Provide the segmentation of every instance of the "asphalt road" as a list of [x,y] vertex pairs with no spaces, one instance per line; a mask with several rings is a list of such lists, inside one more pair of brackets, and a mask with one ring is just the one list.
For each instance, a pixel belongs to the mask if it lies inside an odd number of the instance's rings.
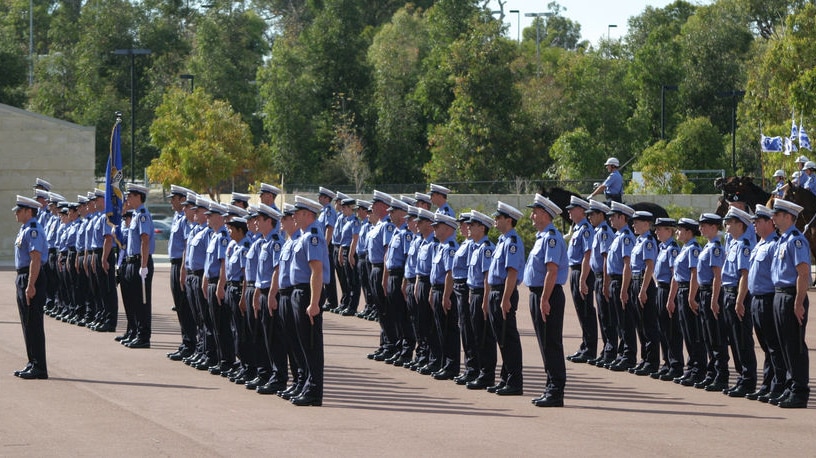
[[[543,391],[545,375],[526,306],[526,290],[522,292],[519,319],[524,355],[525,396],[502,397],[472,390],[364,358],[378,343],[378,324],[353,317],[325,316],[326,383],[323,407],[296,407],[275,396],[264,396],[164,357],[179,343],[178,328],[170,297],[167,266],[159,266],[154,282],[154,315],[152,349],[130,350],[113,341],[114,333],[101,334],[46,318],[49,380],[24,381],[11,375],[27,363],[14,295],[14,271],[0,273],[0,456],[313,456],[608,456],[613,455],[644,456],[801,456],[815,453],[816,400],[809,409],[789,410],[660,381],[567,362],[568,376],[564,409],[543,409],[532,406],[529,400]],[[565,349],[570,354],[579,344],[580,332],[572,303],[568,300],[565,322]],[[811,331],[807,344],[812,349],[816,344]]]

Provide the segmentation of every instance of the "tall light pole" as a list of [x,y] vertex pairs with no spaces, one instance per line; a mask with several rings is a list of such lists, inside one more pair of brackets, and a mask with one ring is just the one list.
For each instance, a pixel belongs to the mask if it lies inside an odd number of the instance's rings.
[[611,28],[617,28],[617,24],[609,24],[607,27],[607,44],[608,48],[607,53],[608,53],[608,57],[612,57],[611,48]]
[[678,91],[678,85],[662,85],[661,88],[661,137],[660,135],[661,140],[665,139],[665,91]]
[[135,117],[136,112],[135,93],[135,55],[147,55],[151,54],[151,49],[128,48],[130,49],[117,49],[112,52],[116,55],[130,55],[131,92],[131,163],[131,182],[135,181]]
[[194,92],[194,76],[196,75],[188,74],[180,74],[179,77],[183,80],[189,80],[190,82],[190,93]]
[[717,96],[722,97],[732,97],[732,113],[731,122],[732,144],[732,169],[734,174],[736,175],[735,135],[736,131],[736,112],[738,100],[741,97],[745,95],[745,91],[741,90],[730,90],[730,91],[717,92]]
[[520,14],[520,10],[509,10],[509,13],[518,15],[517,16],[517,43],[521,44],[520,43],[520,19],[521,15]]
[[33,85],[33,57],[34,49],[33,26],[33,21],[34,9],[33,0],[30,0],[29,3],[29,86]]
[[537,76],[540,76],[541,65],[540,58],[540,33],[541,17],[551,17],[555,14],[551,12],[544,12],[542,13],[525,13],[524,16],[527,17],[533,17],[536,23],[536,58],[538,62]]

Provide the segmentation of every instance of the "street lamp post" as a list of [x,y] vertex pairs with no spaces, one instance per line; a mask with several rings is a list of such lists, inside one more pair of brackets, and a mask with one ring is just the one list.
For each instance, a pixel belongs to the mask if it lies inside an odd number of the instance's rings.
[[741,97],[745,95],[745,91],[741,90],[730,90],[730,91],[717,92],[717,96],[722,97],[732,97],[732,103],[731,129],[732,137],[732,169],[734,174],[736,175],[736,156],[735,152],[736,146],[735,136],[736,132],[736,112],[738,100]]
[[509,13],[518,15],[517,16],[517,43],[521,44],[520,43],[520,10],[509,10]]
[[678,85],[662,85],[661,88],[661,140],[665,139],[665,91],[678,91]]
[[525,13],[524,16],[527,17],[531,17],[535,18],[536,26],[536,57],[538,64],[537,72],[537,76],[540,76],[541,65],[540,58],[540,33],[541,17],[551,17],[555,14],[551,12],[544,12],[542,13]]
[[135,94],[135,55],[147,55],[151,54],[151,49],[128,48],[130,49],[117,49],[112,52],[116,55],[130,55],[131,91],[131,162],[131,182],[135,182],[135,115],[136,111]]
[[611,57],[612,53],[611,52],[611,28],[617,28],[617,24],[609,24],[607,27],[607,49],[608,57]]
[[183,80],[189,80],[190,82],[190,93],[194,92],[194,79],[195,75],[189,74],[180,74],[179,77]]

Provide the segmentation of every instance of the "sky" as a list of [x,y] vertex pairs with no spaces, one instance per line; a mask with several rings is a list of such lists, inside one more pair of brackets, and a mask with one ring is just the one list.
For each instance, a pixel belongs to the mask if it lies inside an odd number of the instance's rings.
[[[641,14],[647,6],[662,8],[675,0],[556,0],[562,8],[561,15],[579,23],[581,27],[581,40],[589,40],[596,48],[600,39],[608,36],[613,40],[624,37],[627,32],[628,18]],[[517,21],[520,20],[521,30],[530,26],[534,18],[524,16],[525,13],[539,13],[548,11],[547,5],[551,0],[507,0],[504,6],[505,16],[505,22],[510,26],[507,34],[510,39],[517,39]],[[694,5],[711,4],[712,0],[687,0]],[[495,10],[499,10],[499,4],[497,0],[491,0],[489,6]],[[521,14],[509,13],[510,10],[519,10]],[[618,27],[607,27],[614,24]]]

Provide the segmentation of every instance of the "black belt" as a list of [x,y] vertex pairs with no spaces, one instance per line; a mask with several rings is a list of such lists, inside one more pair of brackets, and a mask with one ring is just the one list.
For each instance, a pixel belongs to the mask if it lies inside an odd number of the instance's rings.
[[286,288],[280,288],[279,290],[279,294],[284,295],[290,295],[294,288],[292,287],[288,287]]
[[778,293],[782,293],[786,294],[795,295],[796,293],[796,287],[794,286],[791,286],[787,287],[775,287],[775,292]]
[[453,281],[454,285],[466,285],[467,281],[467,279],[454,279]]
[[773,292],[769,292],[771,293],[761,293],[759,294],[751,293],[754,298],[772,299],[775,293]]
[[621,281],[622,279],[622,275],[616,274],[609,274],[610,278],[613,280]]
[[17,269],[16,270],[17,274],[28,274],[29,272],[29,267],[25,267]]
[[710,284],[702,284],[700,285],[699,286],[698,291],[711,291],[712,289],[712,285]]
[[57,252],[57,248],[49,248],[48,253],[49,251],[49,254],[55,253]]
[[442,284],[435,285],[437,284],[433,285],[432,286],[432,290],[439,291],[444,291],[444,286],[446,285]]
[[632,280],[639,281],[643,279],[643,275],[639,273],[637,274],[632,273]]
[[688,289],[690,286],[690,282],[677,282],[679,288],[684,288]]
[[404,269],[390,269],[388,270],[389,276],[403,276],[404,274]]
[[532,293],[537,295],[541,295],[543,292],[543,287],[529,287],[529,291]]
[[68,252],[71,253],[76,253],[77,251],[75,247],[73,248],[68,248]]
[[182,258],[175,258],[170,260],[172,266],[173,265],[181,265],[182,261]]
[[215,276],[213,277],[207,277],[208,283],[212,284],[218,282],[220,277],[219,276]]
[[375,267],[382,269],[384,265],[381,261],[380,263],[371,263],[372,266]]
[[723,286],[722,289],[724,292],[729,293],[737,293],[738,291],[738,287],[734,286]]
[[103,253],[103,249],[102,248],[98,248],[96,249],[90,250],[92,253],[97,254],[101,254]]
[[499,284],[490,284],[490,286],[491,290],[502,289],[505,287],[505,284],[503,283]]
[[227,281],[227,286],[237,287],[241,287],[243,286],[243,282],[242,280],[240,281]]
[[200,270],[193,270],[189,273],[192,275],[197,276],[203,276],[204,270],[202,269],[198,269]]
[[658,282],[658,287],[663,288],[668,288],[670,287],[670,283],[668,282]]
[[367,254],[364,252],[358,252],[357,255],[360,260],[366,260],[367,258]]
[[575,265],[571,265],[569,266],[571,270],[581,270],[582,265],[581,264],[577,264]]
[[267,287],[265,288],[256,288],[256,291],[259,291],[263,294],[269,295],[268,294],[271,288]]
[[430,282],[430,276],[423,275],[419,275],[416,277],[418,281],[426,282]]
[[483,294],[484,292],[484,288],[472,288],[471,286],[470,290],[471,294]]
[[125,260],[129,263],[140,262],[141,259],[141,255],[134,255],[132,256],[127,256]]
[[294,289],[302,290],[306,290],[310,289],[310,284],[308,283],[299,283],[301,284],[297,284],[292,287],[294,291]]

